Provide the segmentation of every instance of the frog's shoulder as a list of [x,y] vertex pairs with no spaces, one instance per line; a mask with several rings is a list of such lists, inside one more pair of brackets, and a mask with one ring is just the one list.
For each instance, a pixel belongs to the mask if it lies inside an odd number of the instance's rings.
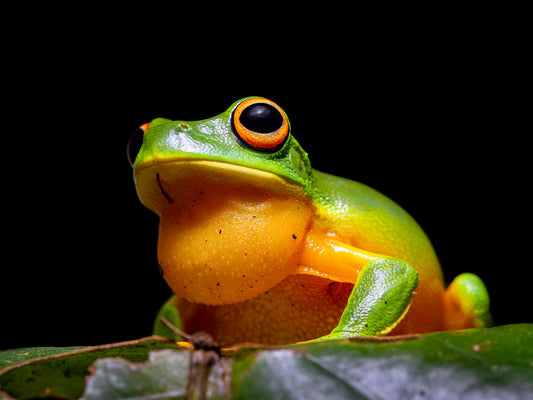
[[313,170],[313,191],[312,195],[321,217],[330,221],[338,226],[355,225],[362,227],[367,223],[375,225],[376,223],[384,227],[392,228],[399,225],[410,230],[420,230],[419,226],[409,214],[395,202],[371,187],[356,181]]
[[439,263],[430,241],[416,221],[400,206],[384,195],[364,184],[317,171],[313,171],[313,198],[316,209],[316,216],[315,223],[330,234],[336,235],[339,239],[352,246],[376,253],[387,255],[402,259],[410,263],[419,271],[438,271],[433,273],[440,274]]
[[317,203],[333,212],[364,212],[376,209],[389,209],[394,212],[402,209],[394,202],[387,197],[376,190],[362,183],[315,170],[313,170],[313,191],[312,195]]

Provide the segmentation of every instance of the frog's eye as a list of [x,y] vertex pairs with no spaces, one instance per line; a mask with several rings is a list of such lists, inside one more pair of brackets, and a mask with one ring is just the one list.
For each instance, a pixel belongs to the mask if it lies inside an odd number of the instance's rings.
[[278,105],[271,101],[263,98],[251,98],[245,100],[238,105],[234,111],[232,117],[232,128],[234,133],[239,140],[240,144],[257,151],[271,153],[279,150],[285,142],[289,133],[289,124],[286,116],[284,112]]
[[138,128],[131,136],[128,142],[127,147],[127,155],[129,163],[133,167],[137,156],[143,143],[144,134],[148,129],[151,123],[145,123]]

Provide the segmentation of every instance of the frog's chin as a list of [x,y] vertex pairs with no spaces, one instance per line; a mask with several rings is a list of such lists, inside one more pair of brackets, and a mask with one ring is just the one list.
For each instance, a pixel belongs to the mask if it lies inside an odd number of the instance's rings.
[[[241,280],[237,279],[229,281],[225,284],[218,282],[213,284],[211,280],[204,280],[198,290],[195,286],[190,291],[188,287],[181,286],[176,286],[171,278],[166,280],[175,295],[191,303],[208,306],[219,306],[230,305],[247,301],[256,298],[264,293],[268,293],[271,289],[279,284],[283,279],[278,282],[269,280],[260,284],[255,282],[255,286],[247,284]],[[268,287],[265,283],[269,283]]]
[[[281,177],[274,173],[240,165],[210,160],[190,159],[177,159],[168,161],[148,162],[135,169],[135,181],[138,194],[142,203],[148,208],[159,215],[170,205],[181,200],[185,202],[188,195],[197,195],[192,189],[206,184],[225,187],[225,190],[237,189],[243,186],[250,186],[268,193],[296,197],[301,199],[308,198],[302,186]],[[192,186],[184,186],[188,183]]]
[[169,163],[141,171],[139,178],[143,202],[160,215],[158,247],[158,257],[164,278],[175,294],[192,302],[210,305],[232,304],[256,297],[271,289],[298,269],[298,262],[314,211],[312,204],[302,191],[273,174],[252,169],[205,161],[184,161],[179,163]]

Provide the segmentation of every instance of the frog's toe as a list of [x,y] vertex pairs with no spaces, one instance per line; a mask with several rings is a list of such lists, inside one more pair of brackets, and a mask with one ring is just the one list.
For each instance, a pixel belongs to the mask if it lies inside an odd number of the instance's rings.
[[160,309],[154,322],[153,334],[161,336],[168,338],[172,340],[179,340],[182,338],[167,327],[160,319],[162,317],[166,318],[170,323],[179,329],[182,329],[182,325],[178,310],[176,305],[177,301],[177,298],[174,294]]
[[446,290],[444,299],[445,315],[444,328],[448,330],[455,329],[481,328],[489,326],[493,323],[489,311],[490,302],[487,290],[481,279],[476,275],[469,273],[463,273],[455,278]]

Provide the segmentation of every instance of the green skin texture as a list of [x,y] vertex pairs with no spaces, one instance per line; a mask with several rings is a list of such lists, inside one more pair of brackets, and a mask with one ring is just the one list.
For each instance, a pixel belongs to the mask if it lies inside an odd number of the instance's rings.
[[[254,151],[239,144],[232,132],[231,117],[233,111],[244,98],[233,104],[223,113],[213,118],[194,122],[175,121],[159,118],[152,121],[149,130],[145,133],[142,146],[135,160],[134,168],[173,159],[210,160],[248,167],[272,173],[302,188],[313,202],[326,208],[337,219],[349,219],[352,210],[357,211],[369,206],[385,209],[387,218],[401,219],[416,232],[421,231],[416,224],[401,208],[377,192],[348,180],[313,170],[307,155],[291,134],[281,150],[271,154]],[[408,262],[394,258],[384,257],[378,260],[370,262],[362,269],[337,327],[328,335],[315,340],[328,340],[356,336],[372,336],[386,334],[401,320],[408,310],[412,299],[412,295],[418,284],[418,273]],[[464,302],[483,319],[483,325],[489,324],[488,295],[483,282],[474,274],[463,274],[456,278],[464,297]],[[162,315],[180,329],[182,325],[178,313],[169,300],[160,311],[154,325],[155,334],[178,339],[159,319]]]

